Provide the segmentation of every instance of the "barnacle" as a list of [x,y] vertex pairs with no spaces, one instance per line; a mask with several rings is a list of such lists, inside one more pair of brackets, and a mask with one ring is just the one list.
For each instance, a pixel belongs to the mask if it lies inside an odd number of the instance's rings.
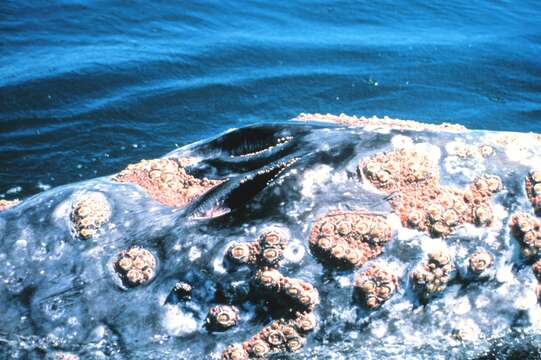
[[226,330],[238,324],[239,318],[239,312],[238,308],[234,306],[222,305],[217,305],[209,309],[206,320],[206,325],[209,330],[220,331]]
[[378,308],[394,294],[398,287],[398,281],[396,276],[388,270],[378,265],[373,265],[365,271],[359,273],[355,280],[355,290],[358,298],[365,307],[370,308]]
[[468,269],[471,273],[476,274],[480,274],[492,266],[493,259],[491,254],[484,250],[478,250],[472,255],[468,258]]
[[73,202],[71,210],[70,217],[75,233],[79,236],[84,239],[90,238],[98,234],[100,229],[103,224],[107,223],[111,217],[111,208],[105,197],[100,193],[86,193],[81,195]]
[[391,238],[391,228],[384,216],[363,211],[355,211],[351,212],[332,212],[316,221],[312,228],[309,242],[312,250],[315,254],[334,265],[348,267],[361,266],[369,259],[379,255],[382,251],[383,247]]
[[231,244],[227,250],[227,255],[230,260],[236,264],[252,264],[256,262],[258,253],[259,253],[259,248],[255,244],[251,243],[238,243],[234,242],[236,243]]
[[[381,154],[377,154],[363,160],[359,164],[359,174],[366,179],[378,189],[390,194],[399,194],[389,199],[390,203],[404,225],[430,234],[435,237],[446,236],[453,232],[456,227],[467,222],[481,226],[486,226],[492,224],[493,212],[489,201],[490,197],[502,189],[501,181],[498,176],[484,175],[478,178],[464,191],[448,186],[441,185],[439,181],[439,172],[436,161],[432,160],[425,149],[412,147],[395,150]],[[396,170],[389,173],[391,177],[382,182],[372,171],[376,168],[383,168],[390,163]]]
[[125,284],[133,287],[147,282],[154,277],[156,269],[156,261],[154,255],[147,249],[138,246],[134,246],[129,249],[121,252],[116,256],[115,269]]
[[283,275],[279,271],[275,269],[262,269],[256,272],[254,279],[255,287],[265,291],[269,291],[275,293],[279,293],[282,288]]
[[249,359],[249,355],[248,353],[241,344],[232,344],[228,346],[227,346],[222,355],[221,359],[224,360],[247,360]]
[[143,160],[138,163],[129,165],[127,168],[114,177],[114,181],[134,183],[145,189],[149,196],[167,206],[180,208],[184,207],[211,189],[224,182],[224,180],[200,179],[188,174],[185,167],[190,163],[191,159],[154,159],[152,160]]

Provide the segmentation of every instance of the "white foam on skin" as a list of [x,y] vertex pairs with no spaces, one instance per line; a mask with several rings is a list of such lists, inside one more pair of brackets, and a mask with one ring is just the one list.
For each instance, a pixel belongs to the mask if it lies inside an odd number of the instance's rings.
[[407,148],[413,146],[413,142],[412,138],[407,136],[401,135],[396,135],[391,139],[391,143],[394,148]]
[[185,336],[193,333],[197,331],[198,325],[192,314],[188,313],[184,313],[179,307],[168,304],[164,305],[164,310],[162,320],[162,325],[168,334],[172,336],[179,337]]
[[306,171],[303,175],[301,186],[301,194],[306,198],[313,198],[316,188],[322,185],[331,178],[331,175],[334,170],[333,168],[327,165],[321,165]]

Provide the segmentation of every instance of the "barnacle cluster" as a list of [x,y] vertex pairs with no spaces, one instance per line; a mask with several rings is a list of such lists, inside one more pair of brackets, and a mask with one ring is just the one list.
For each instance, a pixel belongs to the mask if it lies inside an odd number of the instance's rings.
[[319,292],[309,283],[300,279],[294,279],[283,276],[278,270],[269,268],[259,269],[254,278],[254,284],[257,290],[273,296],[277,301],[281,301],[286,303],[294,309],[311,312],[319,302]]
[[183,282],[177,282],[173,288],[172,291],[173,293],[179,301],[186,301],[191,299],[192,291],[192,287],[190,284]]
[[129,165],[126,169],[120,172],[114,179],[115,181],[133,183],[143,187],[152,198],[168,206],[180,208],[184,207],[194,200],[214,187],[222,183],[224,180],[214,180],[205,178],[199,179],[187,173],[186,166],[190,163],[190,159],[154,159],[152,160],[143,160],[138,163]]
[[214,331],[223,331],[228,329],[238,324],[239,318],[239,312],[238,308],[234,306],[224,305],[217,305],[209,309],[206,319],[206,325],[209,330]]
[[362,305],[370,309],[374,309],[380,307],[385,302],[390,299],[393,294],[398,290],[398,281],[397,276],[387,269],[379,265],[375,264],[370,267],[365,271],[358,274],[355,280],[355,290],[358,300],[361,301]]
[[283,258],[283,254],[288,242],[288,235],[286,231],[277,227],[269,227],[262,230],[257,240],[252,242],[236,242],[230,245],[226,253],[229,260],[236,264],[247,264],[254,265],[258,267],[266,267],[275,268],[279,266],[280,262]]
[[454,269],[450,256],[446,250],[441,249],[429,253],[427,259],[415,269],[412,275],[412,280],[414,289],[423,300],[425,300],[444,291],[450,279],[451,273]]
[[351,126],[367,126],[387,128],[407,130],[412,130],[421,131],[426,130],[431,131],[461,133],[467,130],[464,126],[456,124],[445,123],[439,124],[430,124],[409,120],[394,119],[387,116],[380,118],[375,116],[371,117],[365,117],[349,116],[342,113],[338,116],[330,114],[311,114],[301,113],[294,119],[300,121],[322,121],[336,123]]
[[305,342],[304,334],[314,329],[316,325],[316,319],[313,312],[319,301],[319,292],[309,283],[301,279],[290,278],[283,275],[276,269],[279,265],[288,242],[288,235],[285,230],[273,226],[262,230],[256,241],[249,243],[234,243],[227,249],[226,256],[229,260],[237,264],[247,264],[255,266],[257,270],[253,279],[253,283],[256,293],[268,298],[270,301],[290,310],[291,316],[287,319],[277,320],[265,327],[250,339],[240,344],[229,345],[222,354],[222,360],[236,360],[261,358],[273,353],[287,351],[293,352],[299,350]]
[[71,210],[70,217],[74,231],[79,236],[84,239],[87,239],[97,235],[102,225],[103,225],[109,221],[111,217],[111,208],[105,197],[100,193],[86,193],[81,195],[73,202]]
[[294,352],[300,349],[304,345],[305,341],[304,335],[315,328],[316,324],[316,319],[313,313],[310,312],[306,313],[299,313],[295,319],[289,320],[278,320],[265,327],[250,339],[241,344],[233,344],[228,346],[224,351],[222,355],[222,360],[239,360],[263,358],[273,353],[280,352]]
[[520,245],[522,255],[529,259],[537,256],[541,248],[541,223],[537,219],[530,215],[525,213],[515,213],[511,218],[510,226],[513,233]]
[[430,234],[434,236],[446,236],[453,232],[456,227],[465,223],[471,223],[481,226],[489,225],[493,220],[493,212],[489,200],[491,196],[501,190],[502,184],[499,177],[486,175],[479,177],[464,191],[448,186],[444,186],[439,183],[439,171],[436,163],[430,157],[426,150],[418,148],[403,148],[380,154],[374,155],[361,161],[359,165],[359,172],[378,189],[390,194],[394,194],[390,201],[392,206],[404,225]]
[[494,155],[495,151],[493,147],[487,144],[475,145],[471,145],[461,142],[456,141],[448,144],[446,148],[449,155],[464,159],[468,158],[477,157],[489,157]]
[[533,207],[537,215],[541,215],[541,170],[536,170],[531,171],[525,179],[525,187],[527,196]]
[[0,211],[3,211],[15,206],[19,204],[21,201],[17,199],[10,200],[0,199]]
[[363,211],[341,212],[333,212],[317,220],[313,226],[309,240],[312,251],[320,257],[336,266],[355,267],[361,266],[369,259],[378,256],[382,251],[383,247],[391,238],[391,228],[385,216]]
[[153,254],[148,250],[139,246],[134,246],[126,250],[121,252],[116,256],[115,269],[125,285],[132,287],[146,283],[154,277],[156,269],[156,260]]

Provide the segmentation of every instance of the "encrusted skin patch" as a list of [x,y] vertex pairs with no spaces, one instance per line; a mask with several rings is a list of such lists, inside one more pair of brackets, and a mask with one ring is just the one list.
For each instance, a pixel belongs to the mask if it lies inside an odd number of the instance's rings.
[[541,170],[536,170],[531,171],[525,179],[525,188],[527,196],[534,209],[535,212],[538,216],[541,215]]
[[238,242],[231,244],[228,248],[226,253],[228,258],[234,263],[239,265],[244,264],[254,265],[260,267],[268,267],[275,268],[279,266],[283,258],[283,254],[288,242],[288,236],[285,230],[277,227],[269,227],[262,230],[257,240],[252,242]]
[[129,249],[121,252],[116,256],[115,269],[126,286],[133,287],[146,283],[154,277],[156,269],[156,260],[153,254],[148,250],[139,246],[134,246]]
[[97,193],[88,193],[80,196],[76,199],[72,205],[70,217],[75,233],[83,239],[87,239],[96,236],[102,226],[110,220],[111,216],[111,208],[105,197],[101,194]]
[[138,163],[130,165],[124,170],[114,177],[114,181],[134,183],[145,189],[149,196],[167,206],[179,208],[184,207],[214,187],[224,182],[224,180],[214,180],[205,178],[201,179],[195,177],[187,173],[186,166],[190,163],[190,159],[155,159],[151,160],[143,160]]
[[339,115],[325,114],[311,114],[301,113],[294,119],[298,121],[320,121],[336,123],[354,127],[363,126],[408,130],[425,131],[423,130],[458,133],[464,132],[467,130],[464,126],[457,124],[444,123],[440,124],[433,124],[423,123],[412,120],[408,120],[394,119],[386,116],[382,118],[374,117],[364,117],[350,116],[343,114]]
[[518,240],[521,250],[522,255],[527,258],[532,258],[538,255],[541,248],[541,224],[539,220],[529,214],[523,213],[515,213],[511,218],[510,226],[514,237]]
[[238,265],[252,265],[258,269],[252,280],[256,293],[277,303],[282,307],[289,309],[292,313],[290,318],[277,320],[266,326],[250,339],[240,344],[234,344],[227,346],[222,355],[223,360],[237,360],[262,358],[274,353],[283,352],[294,352],[300,349],[305,343],[304,335],[316,327],[316,319],[313,313],[320,300],[318,291],[313,285],[301,279],[290,278],[283,275],[276,269],[280,264],[283,252],[286,248],[289,239],[286,231],[278,227],[271,226],[262,230],[256,241],[246,243],[234,243],[227,248],[226,258]]
[[358,274],[355,280],[355,289],[357,297],[364,307],[371,309],[379,308],[383,303],[390,299],[393,294],[398,290],[398,280],[397,276],[387,269],[379,265],[372,265],[372,266]]
[[439,171],[437,165],[425,150],[417,148],[403,148],[380,154],[374,155],[361,161],[358,168],[360,174],[378,189],[392,196],[390,202],[395,211],[399,216],[403,225],[430,234],[435,237],[446,236],[452,233],[458,225],[470,223],[480,226],[489,226],[493,220],[493,210],[489,200],[492,195],[500,191],[502,187],[501,179],[496,176],[485,175],[476,179],[466,190],[460,190],[454,187],[441,185],[439,181]]
[[451,273],[455,269],[450,255],[446,250],[438,250],[428,254],[427,258],[416,268],[412,274],[412,281],[414,289],[417,292],[421,299],[426,300],[443,292],[447,286],[448,282],[450,281]]
[[8,200],[0,199],[0,211],[8,210],[8,209],[13,207],[21,203],[21,201],[17,199],[12,200]]
[[313,226],[309,240],[312,251],[319,257],[335,266],[350,267],[360,267],[369,259],[373,258],[381,254],[384,245],[390,241],[392,233],[391,228],[385,216],[361,210],[350,212],[333,212],[317,220]]

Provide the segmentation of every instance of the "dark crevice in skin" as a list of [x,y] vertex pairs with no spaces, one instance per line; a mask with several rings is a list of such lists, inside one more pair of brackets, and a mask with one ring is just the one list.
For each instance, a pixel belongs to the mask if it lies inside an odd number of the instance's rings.
[[203,145],[199,146],[196,150],[201,153],[213,153],[217,152],[225,156],[231,157],[250,156],[264,150],[276,145],[279,143],[279,139],[298,136],[306,132],[299,129],[277,125],[264,125],[262,126],[251,126],[226,133],[219,137]]
[[244,207],[261,191],[265,188],[274,180],[285,172],[296,160],[296,158],[291,158],[287,160],[282,160],[250,174],[233,178],[204,195],[195,203],[187,209],[186,213],[193,219],[203,219],[219,217]]

